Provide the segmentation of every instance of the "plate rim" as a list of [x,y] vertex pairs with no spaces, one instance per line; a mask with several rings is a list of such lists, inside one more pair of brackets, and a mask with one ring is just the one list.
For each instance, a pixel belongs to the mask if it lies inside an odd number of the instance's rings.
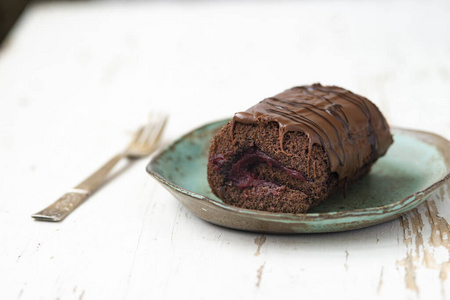
[[[186,189],[170,181],[154,170],[153,167],[156,161],[167,151],[195,132],[210,126],[224,124],[232,119],[228,118],[208,123],[189,131],[176,139],[172,142],[156,151],[147,165],[146,170],[153,177],[166,186],[192,198],[206,202],[219,208],[230,212],[252,216],[267,219],[282,219],[285,221],[305,222],[322,219],[326,220],[335,219],[343,219],[368,215],[397,215],[409,210],[409,206],[417,201],[420,203],[422,199],[439,188],[450,179],[450,170],[447,168],[447,174],[429,186],[399,200],[385,205],[349,210],[320,213],[305,213],[301,214],[285,213],[276,213],[264,211],[240,208],[235,206],[230,205]],[[417,133],[434,137],[439,139],[448,144],[450,150],[450,141],[440,135],[427,131],[390,126],[390,129],[395,132]],[[445,161],[448,158],[444,157]]]

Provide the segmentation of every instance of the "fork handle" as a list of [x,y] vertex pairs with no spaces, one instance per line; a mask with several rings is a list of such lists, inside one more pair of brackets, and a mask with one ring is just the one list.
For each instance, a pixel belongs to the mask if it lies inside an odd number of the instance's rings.
[[125,157],[125,153],[120,153],[113,157],[95,172],[82,182],[75,187],[75,189],[84,190],[89,193],[93,193],[101,184],[110,172],[114,167],[121,159]]
[[40,221],[46,221],[57,222],[62,220],[74,210],[89,197],[90,194],[85,191],[81,190],[76,191],[69,192],[65,194],[56,201],[46,208],[41,211],[31,216]]
[[49,206],[37,213],[32,215],[33,218],[40,221],[48,221],[57,222],[62,220],[78,207],[82,203],[98,188],[113,168],[121,159],[125,157],[125,153],[120,153],[111,159],[90,176],[78,185],[72,190],[68,192]]

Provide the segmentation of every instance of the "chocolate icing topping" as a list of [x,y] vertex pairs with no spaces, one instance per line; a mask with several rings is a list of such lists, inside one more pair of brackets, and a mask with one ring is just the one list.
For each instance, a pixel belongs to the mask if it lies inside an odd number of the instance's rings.
[[[323,86],[319,84],[314,84],[310,86],[298,86],[285,91],[273,97],[267,98],[244,112],[236,113],[233,119],[233,124],[237,122],[255,124],[261,122],[277,122],[279,126],[279,140],[280,146],[283,152],[283,143],[286,132],[293,131],[301,131],[309,137],[309,153],[311,153],[312,145],[317,144],[322,145],[328,156],[331,172],[336,172],[341,179],[350,177],[366,164],[371,163],[384,154],[392,143],[392,137],[385,119],[377,107],[367,99],[342,88],[334,86]],[[307,163],[309,168],[309,159]]]

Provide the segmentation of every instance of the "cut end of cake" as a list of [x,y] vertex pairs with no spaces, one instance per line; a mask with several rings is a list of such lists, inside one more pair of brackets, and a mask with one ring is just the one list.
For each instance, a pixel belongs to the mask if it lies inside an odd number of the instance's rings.
[[[310,208],[320,203],[323,199],[323,191],[334,177],[327,176],[327,169],[326,156],[317,145],[309,156],[309,144],[304,134],[297,132],[288,133],[284,138],[283,151],[280,144],[272,142],[279,137],[279,125],[273,122],[264,126],[257,126],[238,123],[232,125],[230,121],[216,136],[212,142],[208,166],[208,180],[213,192],[226,203],[243,208],[283,213],[304,213]],[[229,130],[233,130],[233,134],[229,135]]]

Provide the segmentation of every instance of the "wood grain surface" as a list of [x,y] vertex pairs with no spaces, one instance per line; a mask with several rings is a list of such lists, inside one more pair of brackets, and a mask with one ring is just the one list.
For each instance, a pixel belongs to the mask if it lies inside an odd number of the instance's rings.
[[423,205],[396,220],[361,230],[330,234],[292,235],[265,235],[222,228],[205,222],[194,216],[145,172],[147,159],[118,166],[115,178],[61,223],[36,222],[29,216],[52,202],[124,147],[150,110],[166,111],[171,115],[163,143],[168,143],[185,132],[210,121],[225,118],[289,87],[317,82],[342,86],[367,97],[379,106],[391,125],[427,130],[450,139],[450,6],[448,1],[382,1],[372,2],[342,1],[290,2],[147,3],[83,2],[43,3],[30,5],[0,51],[0,286],[3,299],[282,299],[286,298],[319,299],[450,299],[450,206],[449,184],[442,188]]

